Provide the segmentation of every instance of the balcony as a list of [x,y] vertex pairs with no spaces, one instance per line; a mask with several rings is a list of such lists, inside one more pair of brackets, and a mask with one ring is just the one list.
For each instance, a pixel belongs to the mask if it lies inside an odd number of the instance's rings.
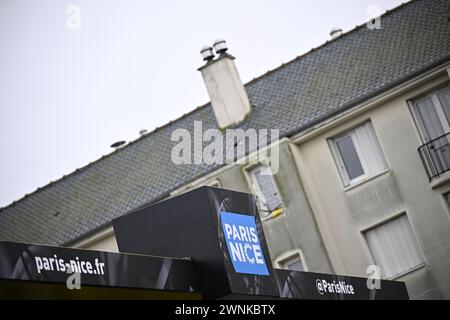
[[445,174],[445,173],[450,171],[450,133],[447,133],[428,142],[418,148],[418,151],[425,168],[428,177],[430,182],[439,178]]

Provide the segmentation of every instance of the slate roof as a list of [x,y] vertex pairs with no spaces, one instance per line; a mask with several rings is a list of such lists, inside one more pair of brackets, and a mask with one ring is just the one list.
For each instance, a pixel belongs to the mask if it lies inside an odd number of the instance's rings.
[[[279,128],[282,137],[296,133],[405,81],[433,67],[450,60],[450,16],[448,0],[415,0],[402,5],[384,14],[381,19],[382,30],[370,30],[363,24],[335,40],[327,42],[321,46],[247,83],[246,88],[253,107],[250,117],[242,124],[241,128]],[[120,216],[138,207],[167,197],[171,191],[220,167],[220,165],[175,165],[169,160],[173,144],[169,138],[175,128],[185,128],[192,131],[193,121],[203,121],[203,127],[217,127],[210,104],[206,104],[118,150],[32,193],[0,210],[0,240],[20,241],[53,245],[68,244],[108,225],[113,218]]]

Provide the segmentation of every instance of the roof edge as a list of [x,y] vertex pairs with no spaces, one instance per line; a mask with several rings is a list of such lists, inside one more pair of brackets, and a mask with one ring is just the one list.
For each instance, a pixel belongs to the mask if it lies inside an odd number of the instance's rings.
[[[366,26],[367,22],[362,23],[347,31],[342,33],[338,38],[326,40],[325,42],[316,47],[311,48],[310,50],[284,63],[273,69],[270,69],[261,75],[254,78],[247,82],[244,86],[250,85],[268,75],[279,70],[296,61],[330,44],[340,40],[345,37],[353,33]],[[423,0],[410,0],[401,4],[393,8],[387,10],[382,14],[378,17],[384,17],[393,13],[401,9],[406,6],[411,4],[417,1],[425,1]]]

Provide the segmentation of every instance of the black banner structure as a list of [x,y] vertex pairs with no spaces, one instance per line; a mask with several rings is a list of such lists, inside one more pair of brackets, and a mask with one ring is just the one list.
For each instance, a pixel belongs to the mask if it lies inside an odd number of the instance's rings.
[[276,278],[278,284],[280,297],[290,299],[339,300],[407,300],[409,299],[404,282],[394,281],[380,280],[379,290],[375,288],[371,289],[367,286],[367,278],[354,277],[337,275],[275,269],[274,277]]
[[[69,298],[145,298],[156,298],[199,299],[200,296],[192,263],[189,259],[180,259],[95,251],[7,242],[0,242],[0,298],[6,299],[13,298],[50,298],[54,299]],[[77,283],[75,276],[79,276],[79,288],[72,287]]]
[[203,297],[208,299],[227,298],[266,298],[271,297],[305,299],[409,299],[404,282],[382,280],[380,289],[368,289],[366,278],[332,275],[273,269],[254,196],[244,193],[210,187],[202,187],[173,198],[141,209],[113,221],[119,251],[153,255],[167,255],[175,257],[191,257],[196,271],[199,287]]
[[[249,194],[209,187],[202,187],[178,196],[138,210],[112,221],[120,253],[115,253],[5,242],[0,242],[0,298],[114,299],[119,298],[168,299],[311,299],[339,300],[350,299],[409,299],[404,282],[381,280],[379,289],[369,289],[366,278],[273,269],[254,197]],[[70,288],[69,277],[79,275],[82,290]]]

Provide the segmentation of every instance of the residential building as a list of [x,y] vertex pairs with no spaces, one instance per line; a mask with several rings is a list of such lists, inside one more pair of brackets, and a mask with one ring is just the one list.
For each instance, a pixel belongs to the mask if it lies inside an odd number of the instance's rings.
[[[272,260],[277,267],[367,277],[370,264],[379,266],[382,278],[405,280],[411,299],[450,299],[450,27],[449,0],[413,0],[380,16],[381,28],[369,28],[365,23],[344,34],[334,37],[319,47],[251,81],[241,88],[233,58],[226,51],[216,60],[210,59],[200,70],[211,98],[211,102],[83,167],[0,210],[0,239],[4,240],[117,251],[111,220],[135,209],[205,184],[256,194]],[[180,127],[193,133],[195,121],[201,122],[204,129],[232,126],[243,129],[280,129],[279,170],[273,175],[265,174],[271,167],[262,160],[257,164],[174,164],[171,160],[172,132]],[[249,146],[248,154],[256,154],[258,146]]]

